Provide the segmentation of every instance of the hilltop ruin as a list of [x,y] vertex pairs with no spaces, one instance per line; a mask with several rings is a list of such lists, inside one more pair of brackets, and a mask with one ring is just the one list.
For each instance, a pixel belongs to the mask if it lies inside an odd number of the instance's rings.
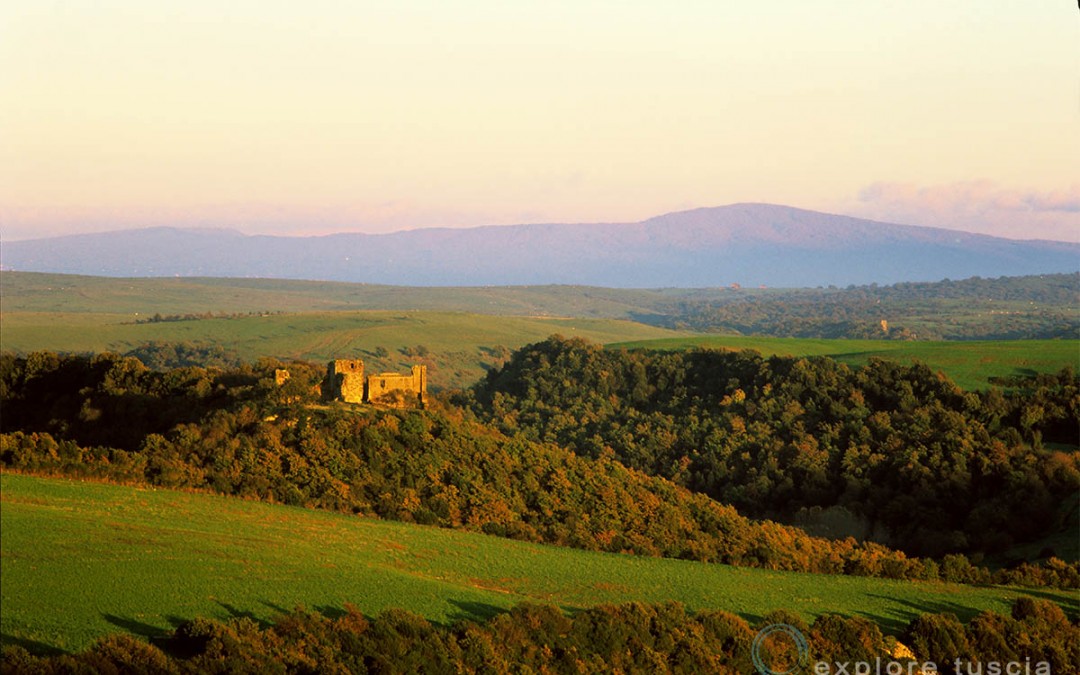
[[352,403],[364,403],[404,407],[412,405],[424,406],[426,398],[427,374],[425,365],[413,365],[410,374],[384,373],[365,376],[363,359],[339,359],[328,363],[326,383],[326,395],[329,399]]

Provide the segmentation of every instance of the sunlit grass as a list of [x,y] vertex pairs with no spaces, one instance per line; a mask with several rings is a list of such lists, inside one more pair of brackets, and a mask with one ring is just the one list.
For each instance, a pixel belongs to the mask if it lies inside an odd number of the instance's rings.
[[153,323],[135,323],[139,316],[77,312],[66,313],[10,312],[3,313],[3,349],[25,352],[43,350],[80,353],[110,351],[123,353],[149,342],[208,342],[234,352],[246,360],[268,357],[324,362],[335,358],[358,357],[370,360],[379,347],[391,354],[384,367],[402,367],[416,361],[402,352],[421,345],[428,351],[430,383],[437,388],[465,386],[479,379],[492,363],[491,348],[515,349],[557,333],[603,342],[676,336],[680,333],[624,320],[496,316],[447,312],[379,310],[274,314]]
[[[439,529],[201,494],[5,474],[1,476],[0,627],[6,639],[72,651],[109,632],[162,633],[180,621],[197,616],[225,618],[241,614],[265,621],[298,605],[331,612],[350,602],[369,614],[400,606],[439,622],[484,617],[523,601],[551,602],[569,610],[605,602],[678,600],[692,608],[721,607],[753,620],[778,607],[790,608],[809,617],[828,612],[869,617],[896,633],[918,612],[948,610],[966,618],[985,608],[1004,611],[1023,590],[765,571],[693,562],[596,553],[511,541],[469,532]],[[1066,604],[1076,600],[1067,593],[1042,590],[1032,593]]]
[[698,348],[735,349],[753,349],[767,356],[828,356],[851,366],[864,365],[870,358],[878,357],[909,364],[918,361],[944,374],[965,389],[984,389],[990,386],[989,378],[994,377],[1056,372],[1067,366],[1080,367],[1080,340],[952,341],[926,342],[748,337],[688,336],[610,344],[612,348],[639,348],[663,350],[682,350]]

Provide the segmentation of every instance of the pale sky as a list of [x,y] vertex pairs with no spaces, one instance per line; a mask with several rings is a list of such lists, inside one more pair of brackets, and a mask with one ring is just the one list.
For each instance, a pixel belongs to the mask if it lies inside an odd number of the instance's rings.
[[1080,239],[1080,14],[1072,0],[769,0],[498,0],[304,0],[8,0],[0,5],[0,234],[5,240],[161,225],[234,228],[248,233],[299,234],[538,222],[635,221],[674,210],[755,201],[1021,238]]

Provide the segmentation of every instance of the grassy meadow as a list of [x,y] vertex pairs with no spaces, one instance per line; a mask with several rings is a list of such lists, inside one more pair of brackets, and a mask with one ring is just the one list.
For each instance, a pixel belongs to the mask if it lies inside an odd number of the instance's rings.
[[[1076,611],[1076,593],[773,572],[691,562],[595,553],[517,542],[482,535],[190,493],[5,474],[0,477],[0,630],[4,641],[42,650],[79,650],[101,635],[123,630],[150,637],[194,616],[248,616],[265,621],[300,604],[332,614],[349,602],[369,614],[400,606],[438,622],[486,617],[523,601],[552,603],[569,610],[608,602],[678,600],[691,608],[722,607],[753,621],[775,608],[789,608],[809,618],[827,612],[868,617],[895,634],[918,612],[952,611],[965,620],[984,608],[1007,612],[1010,601],[1023,593],[1049,598]],[[875,356],[906,362],[921,360],[967,388],[986,388],[988,377],[1054,371],[1080,362],[1079,341],[909,342],[700,336],[635,322],[670,300],[672,291],[545,287],[428,289],[317,282],[231,279],[119,279],[0,272],[0,349],[18,351],[125,352],[149,342],[202,342],[220,346],[247,360],[270,357],[321,362],[344,356],[362,356],[372,370],[403,368],[416,361],[420,345],[433,389],[470,385],[514,349],[556,333],[620,347],[671,350],[696,348],[755,349],[766,355],[828,356],[857,367]],[[207,314],[231,316],[139,323],[152,315]],[[724,294],[723,288],[682,293]]]
[[725,289],[703,289],[698,291],[621,289],[577,286],[438,287],[408,287],[353,283],[272,279],[214,278],[117,278],[4,271],[0,275],[6,311],[65,313],[88,312],[135,315],[203,313],[290,312],[361,310],[415,310],[527,316],[565,316],[627,318],[649,312],[674,295],[702,298],[723,297],[731,293]]
[[[557,333],[601,342],[668,337],[679,333],[626,320],[608,319],[495,316],[450,312],[372,310],[255,315],[139,324],[129,315],[94,313],[3,312],[3,349],[16,351],[113,352],[123,353],[148,342],[206,341],[236,352],[245,361],[265,357],[323,362],[336,358],[359,356],[375,371],[405,368],[418,360],[403,353],[421,344],[426,350],[430,381],[434,389],[465,386],[479,379],[504,349],[514,349]],[[379,347],[390,353],[386,358],[374,356]]]
[[[423,345],[433,389],[468,386],[502,358],[505,352],[558,333],[622,347],[664,349],[704,347],[757,350],[766,355],[830,356],[855,367],[875,356],[906,362],[919,360],[944,373],[965,388],[986,388],[989,377],[1059,371],[1063,366],[1080,364],[1080,340],[1049,340],[920,342],[709,336],[658,328],[632,319],[647,319],[673,297],[702,300],[726,297],[730,289],[611,289],[569,286],[419,288],[326,282],[260,279],[153,278],[124,279],[0,271],[3,327],[0,348],[17,351],[125,352],[148,342],[201,341],[221,346],[247,360],[269,357],[320,362],[344,356],[362,356],[373,370],[396,370],[417,362],[410,350]],[[209,313],[231,316],[139,324],[150,317]],[[765,297],[778,291],[748,291]],[[390,353],[377,357],[379,347]]]
[[622,342],[607,345],[613,348],[639,348],[661,350],[682,350],[698,348],[731,349],[753,349],[767,356],[827,356],[854,367],[860,366],[875,357],[906,363],[923,362],[933,369],[944,373],[964,389],[983,389],[989,386],[988,378],[1015,375],[1026,375],[1060,371],[1063,367],[1080,365],[1080,340],[959,341],[939,342],[867,340],[707,336],[687,336],[651,340]]
[[[248,360],[266,357],[322,362],[345,355],[359,355],[375,370],[401,369],[417,360],[404,352],[423,344],[430,354],[426,357],[433,389],[466,386],[479,379],[506,349],[514,349],[557,333],[607,344],[612,347],[675,350],[698,348],[753,349],[765,355],[798,356],[829,356],[854,367],[864,364],[873,356],[909,363],[918,359],[968,389],[986,388],[990,377],[1057,371],[1066,366],[1080,364],[1080,340],[1048,340],[923,342],[715,336],[693,335],[620,319],[501,316],[452,312],[366,310],[254,315],[138,324],[132,315],[80,312],[3,312],[2,349],[18,351],[48,350],[70,352],[125,352],[148,342],[202,341],[219,345]],[[386,358],[374,355],[380,347],[390,352]]]
[[0,522],[4,535],[0,543],[0,628],[4,641],[49,650],[79,650],[101,635],[123,631],[149,636],[165,632],[182,620],[198,616],[246,616],[265,621],[298,605],[332,614],[348,602],[370,615],[391,607],[403,607],[437,622],[486,617],[523,601],[551,603],[572,610],[601,603],[677,600],[692,608],[721,607],[754,621],[774,608],[790,608],[809,618],[825,612],[868,617],[895,634],[920,611],[952,611],[965,620],[984,608],[1006,612],[1012,599],[1025,594],[1049,598],[1075,612],[1075,593],[774,572],[692,562],[596,553],[518,542],[488,536],[200,494],[8,474],[0,475]]

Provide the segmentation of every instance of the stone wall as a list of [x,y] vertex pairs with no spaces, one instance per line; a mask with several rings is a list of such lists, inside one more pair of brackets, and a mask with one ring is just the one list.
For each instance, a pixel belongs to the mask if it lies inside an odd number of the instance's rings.
[[326,382],[326,395],[327,399],[343,401],[349,403],[374,403],[399,407],[421,405],[425,402],[427,381],[426,365],[414,365],[409,374],[385,373],[364,377],[364,364],[362,360],[339,359],[329,363]]
[[364,401],[364,363],[361,359],[352,360],[340,359],[328,363],[327,385],[329,398],[350,403],[360,403]]
[[366,402],[399,406],[420,405],[424,403],[426,395],[426,366],[414,364],[409,375],[394,373],[382,373],[378,375],[372,375],[367,378],[365,397]]

